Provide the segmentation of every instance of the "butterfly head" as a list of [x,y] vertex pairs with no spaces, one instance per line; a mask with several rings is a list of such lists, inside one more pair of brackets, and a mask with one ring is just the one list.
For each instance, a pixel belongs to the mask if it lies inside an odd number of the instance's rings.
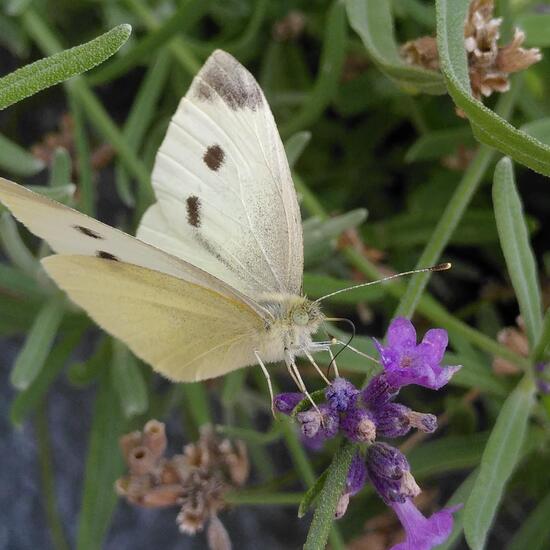
[[309,328],[311,333],[315,332],[319,326],[323,318],[323,314],[322,314],[319,306],[304,297],[296,297],[289,310],[289,320],[291,324],[297,327]]

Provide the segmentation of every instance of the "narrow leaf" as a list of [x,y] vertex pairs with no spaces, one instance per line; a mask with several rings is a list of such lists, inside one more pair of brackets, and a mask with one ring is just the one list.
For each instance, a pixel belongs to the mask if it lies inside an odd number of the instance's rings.
[[405,161],[409,163],[413,162],[439,159],[444,156],[456,152],[457,148],[461,146],[472,146],[474,142],[470,128],[466,126],[446,129],[437,131],[433,131],[421,136],[410,148],[405,155]]
[[0,79],[0,110],[4,108],[49,87],[82,73],[101,63],[110,57],[126,42],[130,35],[131,27],[125,24],[116,27],[97,38],[84,44],[58,53],[21,68]]
[[64,307],[64,300],[58,297],[55,297],[45,304],[36,317],[23,346],[18,356],[10,376],[10,380],[13,385],[20,390],[24,390],[29,387],[42,370],[51,348],[59,326],[63,317]]
[[144,413],[147,409],[148,405],[148,397],[147,388],[137,360],[127,347],[117,340],[113,339],[113,349],[111,369],[112,383],[118,395],[124,416],[127,418]]
[[10,409],[10,418],[12,423],[17,426],[21,425],[26,418],[39,406],[50,387],[53,382],[65,366],[67,360],[77,344],[82,334],[83,330],[79,329],[70,331],[59,343],[55,345],[48,357],[43,368],[27,389],[19,393],[12,402]]
[[512,162],[507,158],[503,158],[496,166],[494,177],[493,196],[495,215],[499,236],[507,267],[518,301],[521,314],[525,323],[530,345],[534,346],[539,336],[542,324],[541,295],[538,281],[537,268],[533,252],[530,244],[528,231],[524,218],[522,204],[515,185]]
[[446,92],[444,81],[440,73],[407,64],[400,55],[394,32],[393,20],[389,0],[346,0],[347,13],[350,25],[355,30],[362,40],[369,55],[381,70],[398,85],[404,89],[413,93],[418,92],[433,94],[442,94]]
[[45,165],[42,161],[21,147],[4,136],[0,134],[0,168],[14,175],[26,177],[34,175],[43,169]]
[[110,382],[108,374],[105,370],[100,382],[95,403],[86,464],[82,502],[78,524],[76,550],[91,550],[103,548],[102,542],[108,528],[117,499],[113,484],[122,471],[122,459],[117,442],[123,430],[123,421],[116,393]]
[[53,188],[58,187],[65,187],[71,183],[71,171],[72,173],[71,158],[69,152],[64,147],[57,147],[54,153],[50,174],[49,182],[49,186]]
[[348,442],[342,445],[336,454],[328,470],[325,483],[318,496],[319,504],[315,511],[314,515],[304,547],[304,550],[317,550],[325,548],[326,541],[327,541],[334,518],[338,501],[342,493],[346,479],[347,474],[353,458],[357,450],[355,445]]
[[464,45],[464,26],[470,0],[436,0],[438,49],[442,69],[448,90],[455,103],[466,115],[478,140],[500,151],[532,169],[546,175],[550,175],[550,147],[513,126],[472,96],[469,79],[466,51]]
[[528,373],[509,396],[503,405],[483,454],[481,462],[479,476],[465,507],[464,518],[464,526],[466,539],[473,550],[482,550],[483,548],[504,491],[505,485],[516,467],[524,441],[530,413],[533,406],[534,384]]

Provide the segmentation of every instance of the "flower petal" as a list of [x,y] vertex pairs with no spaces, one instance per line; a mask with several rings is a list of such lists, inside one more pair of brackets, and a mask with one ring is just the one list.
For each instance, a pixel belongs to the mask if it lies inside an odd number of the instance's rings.
[[416,331],[411,321],[403,317],[396,317],[391,323],[388,329],[386,339],[388,347],[395,348],[408,348],[416,346]]
[[429,329],[422,340],[422,344],[430,346],[432,350],[432,359],[435,365],[436,364],[440,363],[442,359],[448,344],[448,334],[446,330],[442,329]]
[[408,499],[404,502],[395,502],[391,504],[392,507],[404,528],[406,535],[405,541],[393,546],[390,550],[429,550],[442,543],[447,539],[451,532],[453,527],[453,519],[452,514],[461,507],[460,505],[442,510],[434,514],[429,518],[424,517],[422,513],[417,509],[412,500]]

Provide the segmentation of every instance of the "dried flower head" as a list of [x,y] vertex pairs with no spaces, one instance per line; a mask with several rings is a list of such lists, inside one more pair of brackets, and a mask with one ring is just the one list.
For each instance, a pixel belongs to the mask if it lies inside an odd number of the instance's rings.
[[401,50],[401,54],[407,63],[425,68],[431,70],[439,70],[440,66],[436,38],[432,36],[424,36],[414,40],[409,41],[402,45]]
[[285,42],[295,40],[300,37],[305,27],[306,22],[306,18],[303,12],[296,10],[291,10],[285,17],[275,22],[272,28],[272,35],[274,40],[280,42]]
[[[475,98],[479,99],[490,96],[494,92],[507,92],[510,86],[509,75],[526,69],[533,64],[541,60],[542,56],[538,48],[526,49],[522,47],[525,40],[525,33],[516,28],[511,43],[503,46],[499,45],[501,23],[503,19],[493,17],[494,9],[494,0],[473,0],[470,4],[467,18],[464,28],[464,43],[468,58],[469,73],[472,92]],[[425,36],[404,44],[401,49],[401,54],[407,63],[434,70],[440,69],[435,37]]]
[[145,426],[142,432],[132,432],[120,438],[120,446],[130,473],[117,481],[115,486],[118,494],[125,497],[130,503],[146,507],[163,507],[177,505],[181,508],[176,520],[180,530],[191,535],[202,530],[208,522],[207,539],[211,550],[226,550],[231,548],[229,537],[218,517],[219,513],[227,507],[224,497],[227,490],[245,483],[249,474],[249,462],[244,442],[218,438],[210,426],[203,426],[198,441],[185,446],[182,453],[169,458],[165,456],[167,441],[164,424],[152,419]]

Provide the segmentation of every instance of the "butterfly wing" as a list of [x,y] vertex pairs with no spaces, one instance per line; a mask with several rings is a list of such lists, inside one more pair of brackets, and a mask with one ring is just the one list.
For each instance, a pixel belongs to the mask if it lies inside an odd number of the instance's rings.
[[137,231],[139,238],[188,261],[219,278],[252,298],[260,299],[261,295],[277,293],[300,294],[303,269],[303,247],[300,212],[284,149],[272,115],[263,93],[252,75],[230,55],[218,50],[211,55],[195,78],[187,94],[181,101],[157,155],[152,177],[157,203],[146,212]]
[[29,190],[6,179],[0,178],[0,201],[11,210],[17,219],[27,226],[30,231],[48,242],[53,250],[61,254],[73,254],[94,256],[110,260],[117,260],[158,271],[187,281],[207,287],[217,292],[245,302],[261,316],[265,315],[265,310],[222,281],[198,268],[182,260],[66,206]]
[[165,376],[175,381],[197,381],[221,375],[256,362],[253,353],[264,323],[254,310],[241,301],[224,296],[202,286],[142,267],[121,262],[107,261],[89,256],[55,255],[42,260],[45,269],[72,300],[83,308],[98,325],[127,344],[135,354]]

